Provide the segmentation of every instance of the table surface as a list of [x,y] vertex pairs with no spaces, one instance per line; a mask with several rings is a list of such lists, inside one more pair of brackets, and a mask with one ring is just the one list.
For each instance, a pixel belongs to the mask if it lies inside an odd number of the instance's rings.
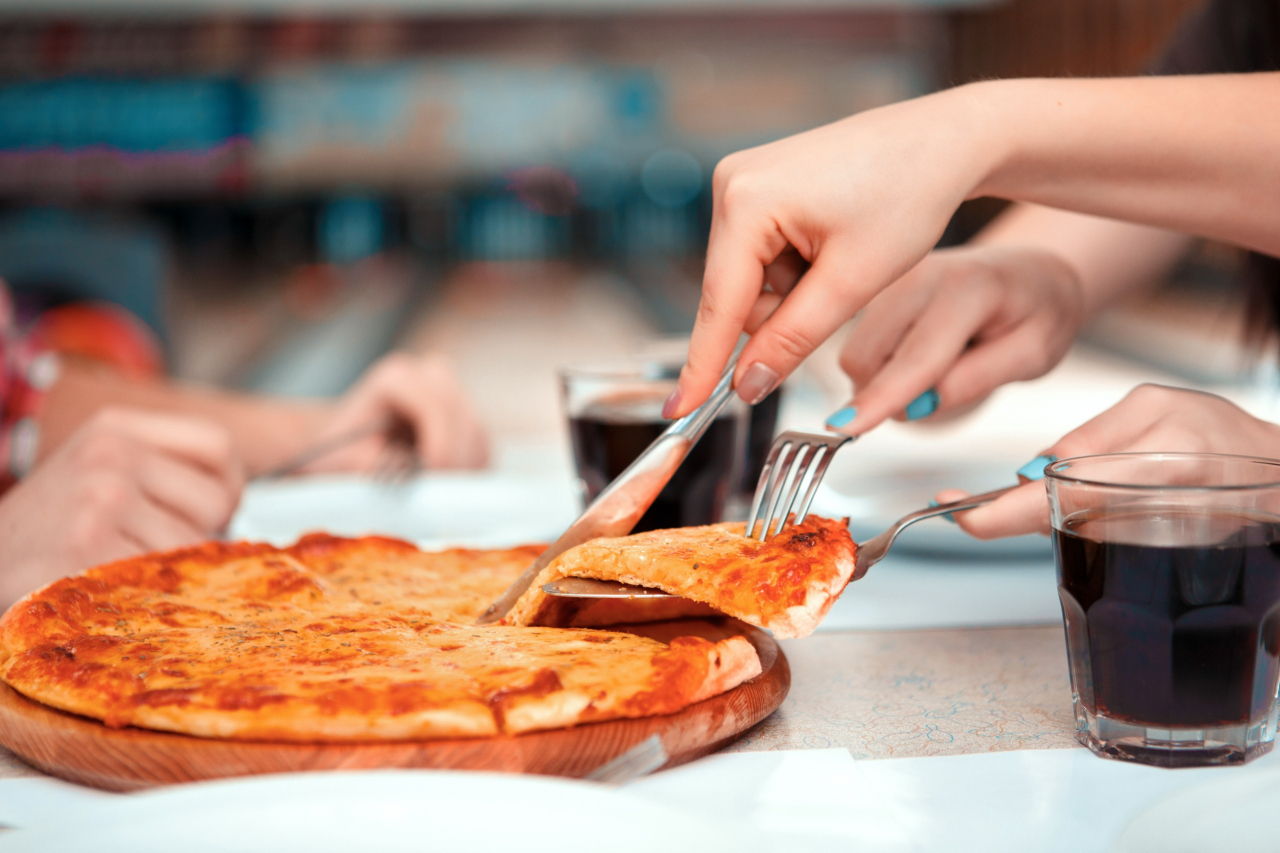
[[[858,759],[915,757],[1076,746],[1063,639],[1060,626],[896,632],[836,632],[781,642],[792,668],[792,690],[780,709],[727,749],[737,751],[845,747]],[[0,779],[41,774],[0,748]]]

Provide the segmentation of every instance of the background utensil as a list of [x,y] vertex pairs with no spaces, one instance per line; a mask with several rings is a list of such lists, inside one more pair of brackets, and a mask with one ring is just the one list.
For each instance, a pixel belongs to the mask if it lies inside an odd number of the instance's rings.
[[[774,443],[757,487],[747,531],[762,542],[774,527],[773,536],[804,520],[813,496],[836,451],[851,439],[847,437],[788,431],[779,436]],[[930,506],[904,516],[883,533],[857,546],[852,582],[864,576],[870,567],[884,558],[895,540],[908,526],[925,519],[988,504],[1017,487],[1010,486],[944,504]],[[594,599],[626,599],[676,597],[652,588],[584,578],[565,578],[543,585],[544,592],[553,597],[585,600]],[[792,516],[791,509],[801,495],[798,511]]]
[[579,517],[477,620],[478,624],[490,624],[504,617],[541,571],[557,556],[572,547],[595,538],[627,535],[653,502],[692,448],[733,395],[733,377],[742,346],[740,342],[710,397],[690,414],[673,422],[658,439],[596,497]]
[[389,414],[377,421],[362,425],[306,448],[276,467],[260,475],[255,479],[264,480],[282,479],[297,473],[308,466],[333,453],[380,434],[384,436],[384,446],[370,475],[375,482],[393,484],[407,480],[421,469],[417,448],[418,437],[412,424],[399,415]]

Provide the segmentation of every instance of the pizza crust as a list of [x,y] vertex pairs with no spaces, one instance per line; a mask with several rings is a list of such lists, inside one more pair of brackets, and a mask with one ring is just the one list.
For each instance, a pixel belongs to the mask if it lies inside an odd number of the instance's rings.
[[855,567],[855,546],[844,522],[810,516],[802,524],[791,527],[763,543],[743,536],[743,523],[728,523],[696,527],[651,531],[624,537],[596,539],[566,551],[548,565],[503,620],[506,625],[538,625],[551,614],[554,601],[542,590],[545,584],[567,577],[591,578],[656,588],[766,629],[784,639],[810,635],[849,582]]

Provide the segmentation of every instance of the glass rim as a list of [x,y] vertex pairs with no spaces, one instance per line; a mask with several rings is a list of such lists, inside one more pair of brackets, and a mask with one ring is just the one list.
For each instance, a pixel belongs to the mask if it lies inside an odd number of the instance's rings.
[[[1046,479],[1064,483],[1138,492],[1171,491],[1194,492],[1236,492],[1280,487],[1280,459],[1243,455],[1200,452],[1166,451],[1147,451],[1143,452],[1124,452],[1080,455],[1055,461],[1044,468]],[[1191,460],[1226,460],[1263,466],[1275,469],[1275,480],[1235,485],[1186,485],[1121,483],[1083,476],[1074,476],[1064,473],[1063,469],[1071,464],[1085,461],[1155,459],[1161,458]]]
[[638,359],[634,362],[620,361],[589,364],[561,366],[556,369],[557,376],[562,380],[577,378],[588,379],[621,379],[650,382],[671,381],[678,379],[678,373],[671,373],[674,368],[677,372],[681,365],[665,362],[660,359]]

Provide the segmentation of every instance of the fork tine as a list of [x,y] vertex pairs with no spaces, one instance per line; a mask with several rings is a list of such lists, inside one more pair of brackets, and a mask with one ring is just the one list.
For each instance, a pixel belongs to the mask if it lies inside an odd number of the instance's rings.
[[[840,435],[825,435],[788,431],[775,438],[761,475],[753,501],[746,534],[750,537],[763,541],[787,528],[789,519],[794,515],[793,524],[798,524],[806,518],[820,483],[839,448],[853,439]],[[756,533],[756,522],[760,521],[760,531]]]
[[832,446],[828,445],[825,453],[815,466],[809,488],[797,514],[796,524],[802,522],[806,516],[827,470],[831,464],[840,445]]
[[777,533],[788,527],[787,521],[797,498],[806,475],[810,472],[814,457],[819,451],[822,446],[806,443],[801,445],[793,467],[794,473],[791,485],[784,500],[779,503],[777,526]]
[[767,506],[766,497],[770,492],[777,467],[778,456],[788,447],[790,441],[780,436],[773,444],[759,478],[747,524],[746,535],[753,539],[757,522],[767,519],[768,515],[762,515],[762,510],[766,510]]
[[[769,538],[777,514],[777,510],[789,481],[795,473],[795,462],[801,448],[805,446],[802,442],[792,441],[784,456],[780,468],[780,475],[774,479],[772,491],[767,500],[767,509],[764,515],[765,522],[760,539],[762,542]],[[777,533],[782,529],[779,524]]]

